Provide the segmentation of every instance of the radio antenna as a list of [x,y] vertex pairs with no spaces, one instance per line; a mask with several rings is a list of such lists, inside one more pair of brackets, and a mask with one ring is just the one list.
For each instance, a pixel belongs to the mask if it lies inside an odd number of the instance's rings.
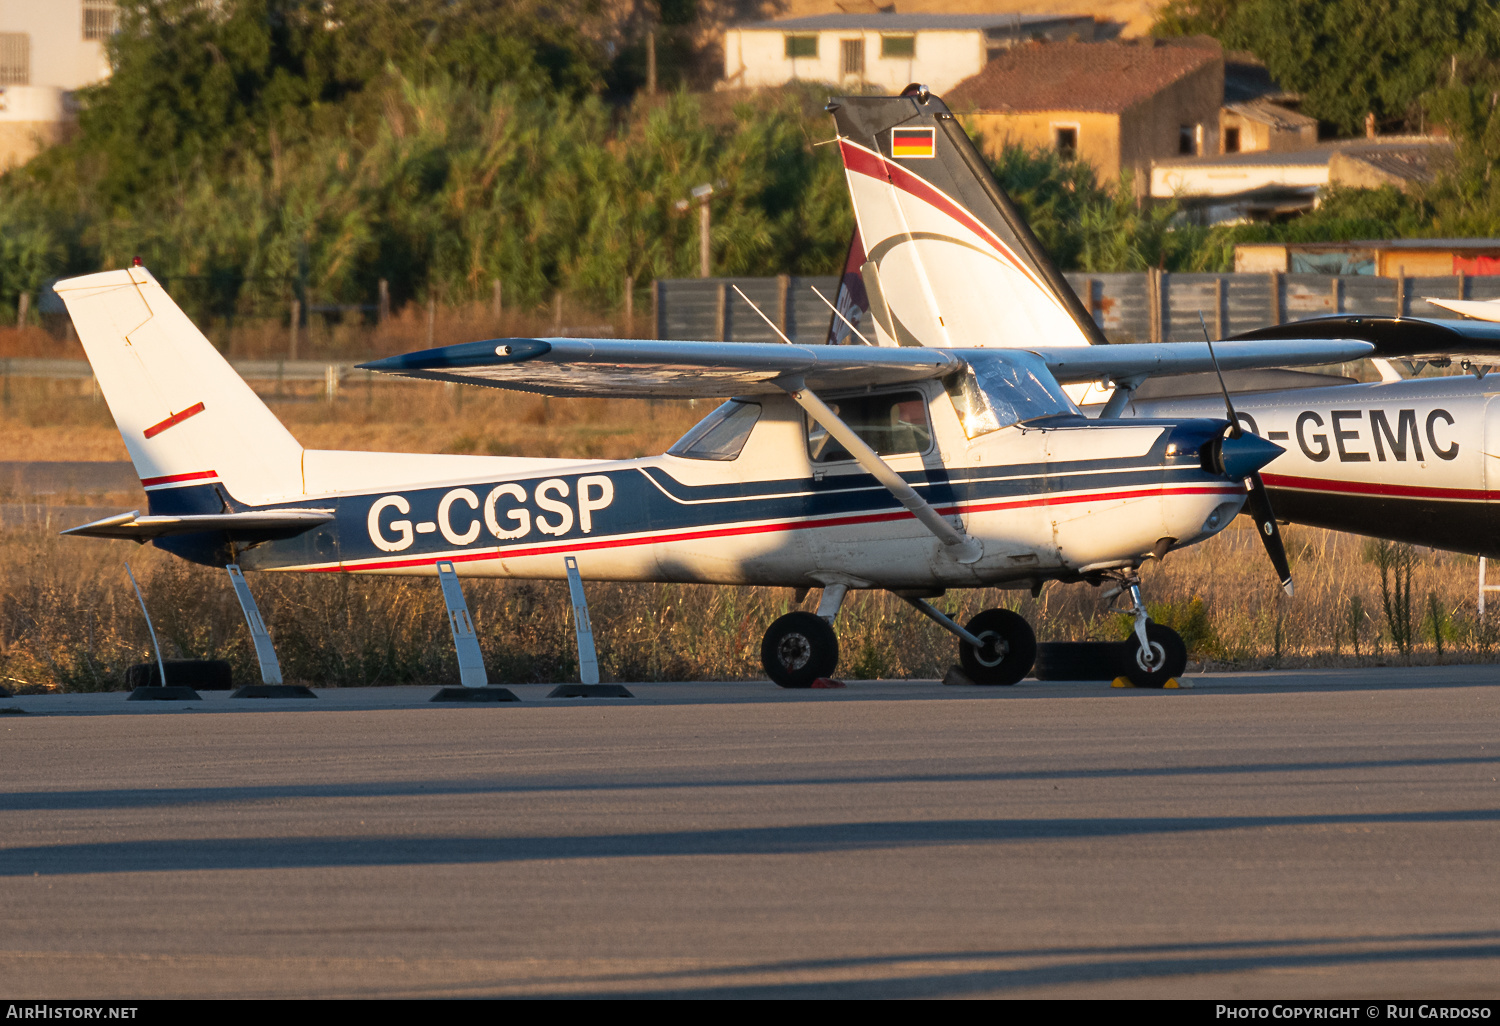
[[734,290],[772,329],[780,338],[784,342],[788,344],[793,344],[781,329],[737,286],[732,286]]
[[811,291],[841,320],[859,337],[862,342],[868,346],[874,345],[852,322],[839,311],[835,305],[831,302],[814,286],[809,286]]

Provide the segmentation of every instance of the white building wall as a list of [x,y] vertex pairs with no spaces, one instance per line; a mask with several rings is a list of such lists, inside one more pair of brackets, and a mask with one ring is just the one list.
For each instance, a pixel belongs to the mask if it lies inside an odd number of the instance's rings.
[[[810,32],[732,28],[725,32],[725,85],[729,88],[775,86],[798,80],[846,85],[866,84],[895,93],[910,83],[923,83],[940,94],[979,71],[984,64],[986,43],[981,30],[916,30],[914,58],[881,58],[881,35],[905,35],[871,30],[825,30]],[[865,75],[845,80],[841,73],[842,41],[862,38],[865,44]],[[817,57],[786,58],[786,35],[818,35]]]
[[103,41],[83,39],[83,0],[0,0],[0,33],[28,33],[30,41],[31,86],[71,91],[107,78],[110,70]]

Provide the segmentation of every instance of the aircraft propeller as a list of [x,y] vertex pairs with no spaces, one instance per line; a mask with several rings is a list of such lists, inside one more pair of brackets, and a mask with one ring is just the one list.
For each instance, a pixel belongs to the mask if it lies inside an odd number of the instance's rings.
[[[1267,447],[1282,451],[1278,446],[1252,435],[1248,437],[1260,445],[1247,445],[1240,441],[1245,434],[1234,409],[1214,352],[1206,323],[1200,310],[1200,322],[1224,399],[1229,423],[1228,437],[1220,442],[1218,453],[1219,468],[1226,476],[1242,478],[1248,483],[1248,507],[1282,587],[1289,596],[1293,594],[1293,584],[1285,548],[1267,491],[1258,469],[1269,461],[1263,457]],[[1241,442],[1231,449],[1226,443],[1231,441]],[[1248,473],[1240,473],[1239,469],[1249,465]]]

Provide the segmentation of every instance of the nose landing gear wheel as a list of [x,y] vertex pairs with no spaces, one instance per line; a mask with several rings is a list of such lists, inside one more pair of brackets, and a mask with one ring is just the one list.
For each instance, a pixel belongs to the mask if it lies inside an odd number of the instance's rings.
[[1150,647],[1149,656],[1133,632],[1125,641],[1125,675],[1137,688],[1162,688],[1172,679],[1179,676],[1185,671],[1187,660],[1186,647],[1180,636],[1170,628],[1148,620],[1145,633]]
[[762,661],[767,674],[773,682],[784,688],[809,688],[817,679],[831,676],[836,668],[839,656],[837,637],[832,627],[822,618],[811,613],[798,611],[787,614],[775,620],[765,634],[762,645]]
[[979,613],[966,625],[966,629],[986,644],[980,650],[965,642],[960,642],[960,663],[966,675],[978,685],[1014,685],[1032,669],[1036,656],[1036,642],[1034,633],[1028,623],[1019,614],[1003,609],[990,609]]

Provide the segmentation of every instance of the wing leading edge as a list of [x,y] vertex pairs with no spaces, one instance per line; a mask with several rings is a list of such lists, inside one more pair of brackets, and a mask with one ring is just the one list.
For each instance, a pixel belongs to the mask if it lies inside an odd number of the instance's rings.
[[[362,364],[363,368],[395,375],[482,385],[560,397],[698,398],[777,393],[796,381],[812,389],[844,389],[896,385],[946,376],[964,368],[966,350],[638,340],[553,338],[549,339],[495,339],[416,352]],[[1214,369],[1207,345],[1199,342],[1028,348],[1061,383],[1196,373]],[[1373,347],[1367,342],[1337,339],[1220,342],[1214,348],[1224,370],[1338,363],[1365,357]]]

